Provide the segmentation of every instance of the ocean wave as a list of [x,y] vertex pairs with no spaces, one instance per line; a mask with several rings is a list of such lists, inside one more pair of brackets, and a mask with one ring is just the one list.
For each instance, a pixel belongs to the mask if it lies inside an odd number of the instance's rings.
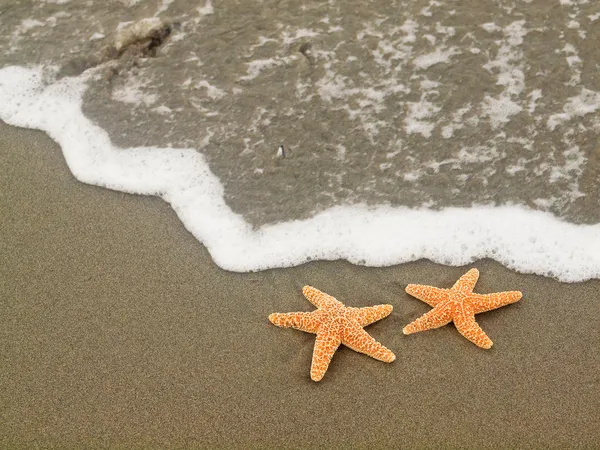
[[579,225],[563,221],[550,214],[520,206],[447,208],[437,211],[420,208],[357,205],[332,207],[308,219],[287,221],[255,228],[226,204],[222,183],[211,171],[203,155],[194,149],[146,147],[119,148],[112,143],[107,132],[93,123],[82,113],[82,99],[92,72],[47,82],[42,67],[30,68],[11,66],[0,69],[0,119],[12,125],[43,130],[60,145],[70,170],[82,182],[131,193],[160,196],[171,205],[187,229],[208,248],[215,262],[224,269],[235,271],[251,271],[298,265],[310,260],[346,259],[353,263],[371,266],[385,266],[425,258],[447,265],[464,265],[481,258],[492,258],[519,272],[540,274],[571,282],[600,277],[600,225]]

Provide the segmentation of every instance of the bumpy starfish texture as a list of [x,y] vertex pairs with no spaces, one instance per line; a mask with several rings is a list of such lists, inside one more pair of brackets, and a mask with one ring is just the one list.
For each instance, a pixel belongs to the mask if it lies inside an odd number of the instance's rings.
[[310,333],[317,334],[313,355],[311,369],[311,379],[319,382],[323,377],[337,348],[342,344],[354,350],[368,355],[380,361],[391,362],[395,360],[395,354],[371,337],[363,328],[389,315],[394,307],[390,305],[380,305],[362,308],[346,307],[343,303],[311,286],[304,286],[303,291],[304,296],[319,309],[310,312],[276,313],[270,315],[269,319],[273,324],[285,328],[293,328]]
[[406,292],[435,308],[403,328],[403,333],[408,335],[413,333],[437,328],[453,322],[460,333],[466,338],[481,348],[488,349],[494,344],[479,326],[475,320],[475,314],[492,310],[519,301],[523,294],[519,291],[510,291],[483,295],[472,293],[479,276],[479,270],[471,269],[457,281],[451,289],[443,289],[430,286],[410,284],[406,287]]

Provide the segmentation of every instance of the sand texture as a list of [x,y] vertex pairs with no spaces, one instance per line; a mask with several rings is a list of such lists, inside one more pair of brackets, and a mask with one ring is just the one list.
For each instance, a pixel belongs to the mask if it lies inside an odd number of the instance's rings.
[[[561,447],[595,447],[600,441],[600,280],[568,285],[543,277],[515,273],[488,259],[474,264],[482,273],[475,292],[521,290],[525,294],[521,302],[476,317],[495,345],[489,352],[469,343],[452,326],[404,337],[401,328],[431,308],[403,291],[408,282],[450,287],[467,267],[446,267],[423,261],[389,268],[363,268],[344,262],[316,262],[295,268],[243,274],[225,272],[213,263],[206,249],[185,230],[170,207],[160,199],[128,195],[78,183],[71,175],[57,146],[42,133],[0,125],[0,433],[0,448],[64,448],[281,447],[466,447],[470,448]],[[398,356],[396,362],[386,364],[341,347],[323,380],[317,384],[308,378],[314,335],[272,326],[266,318],[271,313],[314,309],[299,291],[304,284],[313,285],[353,307],[389,303],[395,307],[391,316],[365,329]]]

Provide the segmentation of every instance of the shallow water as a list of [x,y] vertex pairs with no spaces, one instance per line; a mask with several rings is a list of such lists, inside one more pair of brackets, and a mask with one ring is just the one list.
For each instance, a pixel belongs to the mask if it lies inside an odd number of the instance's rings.
[[[492,5],[474,1],[349,1],[313,2],[263,1],[259,7],[250,2],[112,1],[44,0],[2,5],[0,46],[9,52],[0,58],[0,65],[42,63],[60,67],[59,76],[77,74],[87,67],[102,65],[84,98],[83,113],[108,132],[113,142],[122,147],[148,145],[198,148],[206,157],[211,169],[224,184],[227,203],[254,225],[310,216],[333,205],[357,203],[437,207],[479,204],[523,204],[576,222],[595,223],[600,221],[598,180],[600,176],[597,135],[600,130],[600,80],[597,63],[600,58],[600,5],[591,1],[500,1]],[[151,56],[132,53],[100,63],[102,49],[113,44],[119,27],[154,15],[170,25],[170,33]],[[276,157],[280,143],[286,150],[286,158]]]

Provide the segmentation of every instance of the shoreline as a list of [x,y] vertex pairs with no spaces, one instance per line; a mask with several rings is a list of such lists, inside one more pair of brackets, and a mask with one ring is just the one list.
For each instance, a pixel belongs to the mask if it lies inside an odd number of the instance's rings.
[[[213,260],[226,270],[243,272],[295,266],[309,261],[342,258],[361,265],[388,266],[424,258],[440,263],[454,265],[467,264],[476,259],[490,257],[519,272],[554,276],[562,281],[573,282],[600,277],[600,224],[588,225],[565,222],[549,213],[510,203],[510,197],[506,198],[503,205],[495,206],[485,203],[465,208],[446,207],[439,210],[426,208],[394,207],[388,204],[370,206],[360,203],[334,206],[301,220],[304,215],[286,215],[284,221],[253,228],[249,216],[237,213],[225,199],[231,200],[231,194],[209,166],[205,154],[189,148],[167,148],[137,147],[124,150],[116,147],[107,134],[83,114],[79,98],[83,93],[82,78],[63,79],[38,94],[42,76],[38,69],[13,68],[0,71],[0,116],[8,117],[13,125],[43,129],[59,144],[71,171],[82,182],[123,192],[158,196],[167,199],[187,229],[210,250]],[[254,187],[252,195],[269,196],[269,201],[254,201],[257,210],[273,202],[270,192],[273,186],[269,183]],[[295,181],[306,170],[290,168],[292,181],[286,188],[291,191],[302,188]],[[295,204],[306,204],[305,191],[281,207],[285,209]],[[74,97],[51,94],[59,85]]]
[[[216,267],[206,249],[183,227],[169,205],[158,198],[129,195],[77,182],[67,168],[60,150],[43,132],[14,128],[0,122],[0,156],[5,175],[0,179],[0,210],[6,211],[1,227],[0,351],[0,446],[9,447],[117,446],[130,448],[192,446],[247,447],[352,446],[437,446],[489,448],[515,446],[592,446],[600,440],[600,356],[596,317],[600,317],[600,279],[568,285],[542,276],[518,274],[488,259],[463,267],[449,267],[423,261],[382,268],[357,267],[345,261],[313,262],[297,267],[236,274]],[[352,307],[391,303],[395,311],[366,330],[398,356],[394,363],[386,364],[341,347],[323,380],[316,384],[308,378],[314,335],[275,327],[266,320],[270,312],[309,311],[314,308],[299,293],[304,284],[312,285]],[[458,334],[453,325],[409,336],[402,335],[402,327],[431,308],[403,291],[409,282],[449,288],[468,267],[478,267],[482,274],[474,291],[481,293],[520,289],[524,295],[521,302],[477,316],[477,321],[495,343],[490,351],[479,349]]]

